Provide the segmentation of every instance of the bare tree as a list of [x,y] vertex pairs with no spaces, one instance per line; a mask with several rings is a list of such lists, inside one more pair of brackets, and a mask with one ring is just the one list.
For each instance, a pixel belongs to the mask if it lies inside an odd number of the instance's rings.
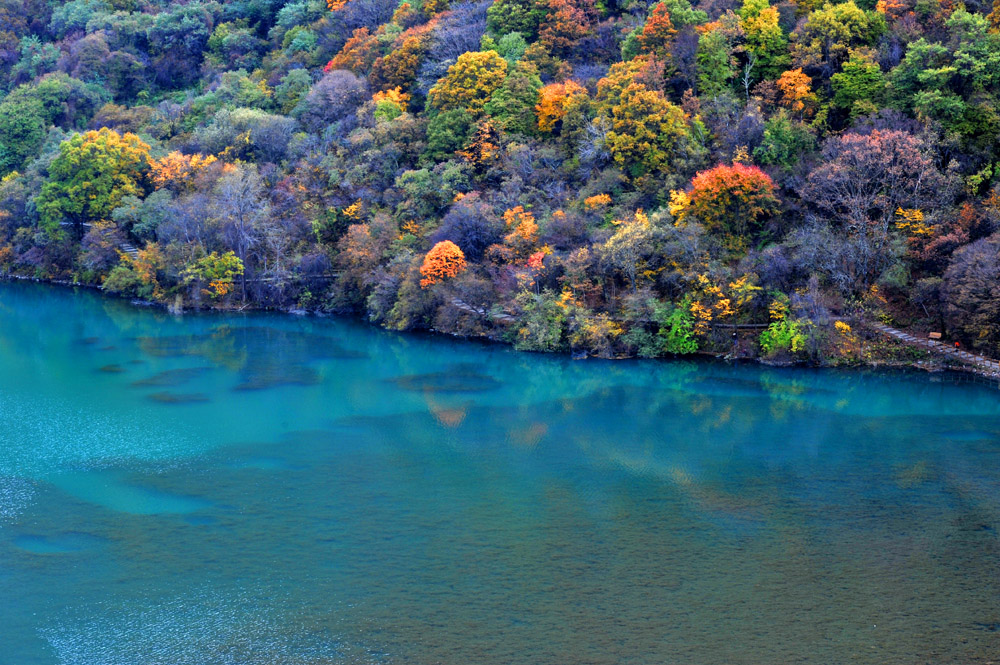
[[255,166],[240,165],[220,179],[216,189],[216,197],[214,201],[214,211],[223,226],[227,242],[234,250],[245,266],[242,278],[243,299],[246,298],[247,271],[251,268],[247,265],[250,252],[261,239],[264,222],[270,214],[268,202],[265,198],[263,184]]

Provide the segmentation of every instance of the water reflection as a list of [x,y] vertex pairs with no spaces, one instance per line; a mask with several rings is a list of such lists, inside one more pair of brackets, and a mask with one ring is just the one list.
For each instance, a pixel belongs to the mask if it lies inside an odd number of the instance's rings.
[[6,658],[25,665],[200,663],[626,663],[989,663],[999,653],[1000,561],[1000,409],[995,391],[929,382],[921,375],[767,369],[713,363],[579,362],[433,338],[383,333],[353,322],[254,315],[175,317],[84,294],[0,285],[0,636]]

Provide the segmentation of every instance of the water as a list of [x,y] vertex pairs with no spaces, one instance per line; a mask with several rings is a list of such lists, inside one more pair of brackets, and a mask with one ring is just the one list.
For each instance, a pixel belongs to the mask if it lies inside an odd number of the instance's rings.
[[1000,393],[984,387],[935,381],[925,374],[783,370],[710,363],[574,361],[425,336],[392,334],[344,320],[256,314],[171,316],[88,293],[24,284],[3,284],[0,298],[0,662],[21,665],[145,665],[389,663],[445,664],[989,663],[1000,655]]

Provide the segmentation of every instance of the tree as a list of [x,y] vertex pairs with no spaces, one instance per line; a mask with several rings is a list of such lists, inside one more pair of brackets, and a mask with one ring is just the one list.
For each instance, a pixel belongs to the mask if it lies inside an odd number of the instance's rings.
[[537,116],[538,130],[542,132],[553,132],[558,129],[558,125],[566,115],[570,107],[578,104],[587,98],[587,90],[572,80],[560,83],[552,83],[545,86],[539,91],[539,100],[535,108]]
[[371,35],[367,27],[362,27],[354,30],[352,35],[345,43],[336,56],[330,60],[324,68],[325,73],[340,69],[349,70],[359,75],[363,75],[369,71],[379,55],[379,43],[376,36]]
[[184,283],[195,287],[200,295],[205,295],[214,300],[222,298],[232,291],[234,278],[244,274],[244,267],[242,261],[230,250],[222,255],[214,252],[197,260],[183,271],[181,275]]
[[817,101],[816,95],[812,92],[812,82],[810,77],[802,72],[802,68],[784,72],[777,81],[778,88],[781,92],[781,104],[798,114],[800,119],[812,114]]
[[155,189],[167,188],[176,191],[193,188],[194,180],[198,175],[218,161],[214,155],[205,156],[199,154],[185,155],[177,151],[173,151],[159,160],[153,160],[150,165],[150,178]]
[[426,255],[420,269],[420,273],[423,277],[419,283],[423,289],[448,279],[452,279],[465,270],[467,266],[464,254],[458,246],[449,240],[445,240],[437,243]]
[[671,55],[673,39],[677,32],[673,25],[666,3],[660,2],[653,7],[647,20],[637,37],[640,53],[650,54],[664,60],[668,59]]
[[539,25],[546,15],[546,8],[544,4],[535,0],[495,0],[487,11],[487,26],[493,35],[502,36],[514,32],[520,33],[526,40],[533,41],[537,35]]
[[947,315],[951,324],[975,346],[993,353],[1000,351],[1000,234],[995,234],[987,238],[981,239],[956,251],[950,265],[944,275],[943,290]]
[[539,43],[544,46],[549,53],[555,56],[566,56],[578,40],[589,33],[593,20],[597,16],[592,0],[547,0],[548,12],[539,27]]
[[401,43],[390,51],[387,55],[377,58],[372,66],[369,79],[373,87],[379,90],[386,90],[396,88],[407,90],[412,86],[426,53],[426,46],[424,37],[420,34],[415,34],[408,37],[400,37]]
[[692,139],[684,111],[665,99],[661,92],[650,90],[637,83],[632,83],[626,87],[621,96],[620,102],[611,109],[611,128],[606,137],[606,143],[614,161],[636,177],[651,172],[665,172],[678,165],[678,160],[682,161],[699,155],[701,151]]
[[27,160],[37,155],[46,134],[46,126],[42,104],[37,99],[27,99],[20,102],[6,100],[0,104],[0,177],[21,168]]
[[885,28],[884,17],[878,13],[865,11],[859,8],[853,0],[836,4],[825,4],[823,8],[812,12],[804,23],[792,33],[792,51],[795,64],[801,67],[817,67],[827,76],[837,69],[846,58],[851,47],[872,45]]
[[125,196],[142,196],[144,192],[144,179],[149,167],[149,146],[133,134],[127,133],[123,136],[107,128],[76,135],[60,144],[59,153],[49,168],[49,180],[35,199],[43,224],[53,233],[64,220],[73,224],[79,233],[83,224],[89,221],[111,218],[111,213],[121,202]]
[[779,24],[779,14],[777,9],[768,5],[767,0],[746,0],[740,12],[740,24],[745,36],[747,50],[756,57],[759,74],[765,79],[773,79],[786,69],[790,61],[787,39]]
[[459,57],[457,62],[449,68],[446,76],[438,81],[429,91],[428,98],[431,107],[443,111],[461,108],[474,115],[479,115],[496,90],[502,85],[507,75],[507,62],[495,51],[465,53]]
[[947,201],[951,182],[938,169],[921,140],[905,132],[894,130],[873,130],[869,135],[850,133],[827,140],[823,152],[824,162],[811,171],[799,192],[802,197],[839,226],[852,242],[854,255],[843,268],[848,271],[845,282],[863,290],[896,259],[891,233],[897,209],[935,209]]
[[779,205],[775,192],[775,186],[770,177],[757,167],[735,163],[730,166],[721,164],[711,169],[700,172],[693,178],[690,196],[691,205],[690,211],[709,228],[734,235],[741,240],[759,229],[763,221],[777,212]]
[[435,114],[430,120],[427,129],[427,145],[425,155],[425,159],[435,162],[446,160],[453,155],[466,144],[472,131],[474,124],[472,116],[463,109],[456,109]]
[[702,34],[699,39],[697,52],[698,90],[702,96],[717,97],[724,91],[735,74],[734,64],[728,40],[721,30],[713,30]]
[[791,119],[785,109],[780,109],[779,112],[766,121],[760,145],[755,149],[753,154],[755,159],[759,164],[780,166],[789,172],[802,156],[814,150],[816,142],[815,136],[808,127]]
[[632,292],[636,293],[638,274],[646,254],[652,250],[652,240],[654,236],[654,230],[648,217],[639,209],[630,219],[617,222],[617,230],[601,247],[601,255],[604,261],[611,267],[621,272],[629,281]]
[[868,54],[856,50],[851,52],[850,59],[844,64],[841,72],[834,74],[831,78],[834,106],[851,111],[853,115],[867,115],[877,110],[883,97],[885,82],[881,69]]
[[535,127],[535,107],[538,101],[542,83],[533,64],[519,62],[514,66],[501,87],[496,90],[484,108],[485,112],[496,121],[499,127],[506,131],[527,135],[532,134]]
[[[269,210],[261,178],[254,165],[240,165],[226,173],[218,182],[213,202],[215,214],[222,223],[229,245],[235,248],[237,256],[243,265],[247,264],[251,248],[257,244],[261,235],[260,223],[269,216]],[[246,296],[246,278],[244,274],[243,279],[243,295]]]

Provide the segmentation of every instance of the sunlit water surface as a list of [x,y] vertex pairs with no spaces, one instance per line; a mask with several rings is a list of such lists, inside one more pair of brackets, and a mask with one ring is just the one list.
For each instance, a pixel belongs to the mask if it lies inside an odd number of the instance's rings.
[[424,336],[390,334],[347,320],[276,315],[171,315],[86,293],[25,284],[0,285],[0,662],[21,665],[306,665],[336,663],[490,664],[985,663],[1000,661],[1000,392],[920,374],[784,370],[716,363],[576,361]]

